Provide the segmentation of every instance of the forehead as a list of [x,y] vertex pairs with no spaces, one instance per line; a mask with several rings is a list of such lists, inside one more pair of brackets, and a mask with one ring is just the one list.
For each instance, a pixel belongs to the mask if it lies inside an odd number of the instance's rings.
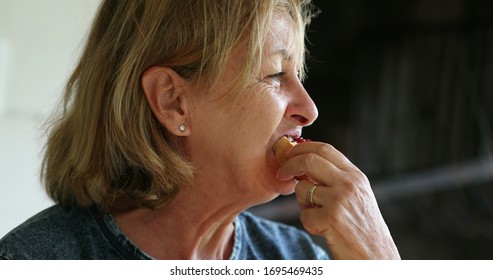
[[294,57],[297,57],[299,51],[295,42],[294,26],[294,22],[289,16],[284,14],[276,13],[273,17],[271,23],[266,39],[264,52],[267,57],[277,56],[281,56],[284,60],[290,60]]

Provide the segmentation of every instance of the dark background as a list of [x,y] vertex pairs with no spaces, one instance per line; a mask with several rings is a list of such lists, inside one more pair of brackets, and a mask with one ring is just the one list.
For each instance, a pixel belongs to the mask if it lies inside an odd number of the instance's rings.
[[[493,149],[493,1],[479,0],[372,0],[314,0],[315,5],[322,11],[311,25],[308,33],[310,58],[308,62],[309,71],[305,86],[319,108],[319,118],[313,126],[304,129],[304,137],[330,143],[340,150],[369,177],[383,215],[386,220],[403,259],[493,259]],[[292,196],[279,198],[266,206],[255,209],[259,214],[299,226],[298,213]]]

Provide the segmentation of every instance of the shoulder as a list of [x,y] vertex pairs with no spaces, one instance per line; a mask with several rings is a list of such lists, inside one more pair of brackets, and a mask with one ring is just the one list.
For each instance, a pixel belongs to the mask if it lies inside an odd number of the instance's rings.
[[72,259],[91,258],[88,248],[95,245],[94,232],[98,232],[98,226],[90,210],[64,209],[58,206],[53,206],[38,213],[14,229],[0,240],[0,258],[9,259]]
[[263,259],[327,259],[328,255],[324,250],[314,243],[312,239],[306,232],[295,227],[261,218],[248,212],[241,213],[237,220],[238,226],[242,228],[242,236],[246,258]]

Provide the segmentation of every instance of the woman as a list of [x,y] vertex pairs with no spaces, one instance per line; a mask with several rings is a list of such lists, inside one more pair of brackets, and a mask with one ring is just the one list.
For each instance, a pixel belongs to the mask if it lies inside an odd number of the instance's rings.
[[[311,124],[317,117],[317,109],[300,82],[304,75],[304,29],[312,15],[309,1],[297,0],[242,1],[220,0],[107,1],[102,2],[80,62],[69,80],[60,117],[54,122],[49,136],[42,168],[45,187],[57,205],[38,214],[8,234],[0,243],[0,257],[9,259],[327,259],[327,254],[312,242],[306,233],[294,228],[261,219],[245,212],[249,207],[267,202],[278,196],[295,192],[302,208],[301,221],[308,232],[324,237],[335,259],[393,259],[399,256],[365,176],[342,155],[328,144],[313,142],[301,143],[287,153],[287,159],[282,165],[276,161],[272,146],[282,136],[300,137],[303,127]],[[298,181],[294,177],[305,174],[311,179]]]

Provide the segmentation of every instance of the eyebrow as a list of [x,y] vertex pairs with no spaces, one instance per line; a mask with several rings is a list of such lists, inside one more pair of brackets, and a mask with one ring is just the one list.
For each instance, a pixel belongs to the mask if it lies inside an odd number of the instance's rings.
[[290,61],[292,58],[292,57],[289,52],[285,49],[281,49],[277,51],[273,54],[277,55],[281,55],[282,59],[286,61]]

